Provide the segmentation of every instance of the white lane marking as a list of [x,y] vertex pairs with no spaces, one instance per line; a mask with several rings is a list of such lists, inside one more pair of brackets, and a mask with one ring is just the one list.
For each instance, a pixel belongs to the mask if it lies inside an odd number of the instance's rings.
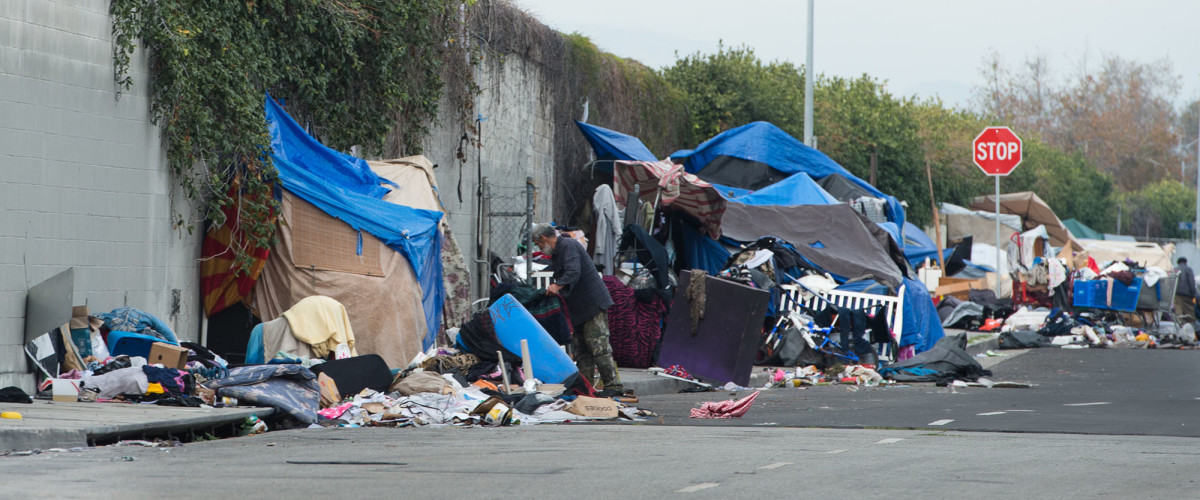
[[835,449],[824,453],[829,454],[837,454],[846,452],[848,450],[842,449]]
[[942,426],[950,423],[954,421],[953,419],[940,419],[942,420],[937,420],[933,422],[931,422],[927,425],[934,426]]
[[889,439],[884,439],[877,442],[874,444],[892,444],[903,440],[903,438],[887,438]]
[[978,416],[986,416],[1001,415],[1006,413],[1008,412],[1002,411],[998,411],[994,412],[990,412],[980,413],[976,415]]
[[681,493],[690,493],[716,487],[720,485],[720,483],[701,483],[683,488],[675,491]]
[[1011,410],[1006,410],[1009,412],[1033,412],[1036,410],[1020,409],[1015,409]]
[[1085,406],[1102,405],[1106,405],[1111,403],[1109,402],[1090,402],[1088,403],[1078,403],[1064,404],[1064,406]]
[[777,469],[788,465],[792,465],[794,463],[786,462],[780,462],[758,467],[758,469],[764,469],[768,470]]

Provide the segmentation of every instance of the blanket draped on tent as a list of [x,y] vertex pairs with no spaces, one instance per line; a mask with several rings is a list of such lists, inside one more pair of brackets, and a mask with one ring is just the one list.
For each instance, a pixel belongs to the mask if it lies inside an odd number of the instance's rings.
[[669,206],[694,218],[702,224],[708,234],[715,239],[719,238],[722,216],[725,210],[725,201],[712,185],[685,171],[682,166],[666,160],[654,162],[617,162],[614,171],[614,196],[618,204],[624,206],[628,205],[628,196],[634,185],[640,185],[639,198],[650,203],[658,202],[661,206]]
[[[912,345],[917,353],[928,350],[945,335],[940,317],[924,284],[910,278],[904,278],[905,295],[902,299],[904,323],[901,333],[900,347]],[[880,284],[866,280],[840,285],[837,290],[861,292],[882,295],[894,295]]]

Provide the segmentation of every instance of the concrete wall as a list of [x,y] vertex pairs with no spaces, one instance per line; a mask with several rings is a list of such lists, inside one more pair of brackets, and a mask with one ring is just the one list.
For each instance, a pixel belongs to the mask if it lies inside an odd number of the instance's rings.
[[[26,289],[69,267],[75,267],[75,304],[87,304],[93,312],[104,312],[120,306],[136,307],[164,319],[182,339],[196,339],[201,314],[197,274],[200,234],[188,235],[172,229],[172,208],[187,210],[174,191],[157,128],[150,123],[145,54],[137,53],[132,65],[135,86],[116,101],[113,77],[111,29],[107,0],[0,0],[0,386],[18,385],[30,390],[32,383],[22,349]],[[172,290],[180,290],[179,313],[172,314]]]
[[[440,166],[435,170],[443,204],[447,210],[452,229],[468,261],[474,259],[477,237],[475,227],[478,210],[475,196],[479,169],[487,177],[494,197],[493,209],[524,209],[524,188],[527,177],[532,177],[537,188],[535,221],[548,222],[552,209],[554,124],[550,98],[540,82],[540,67],[510,54],[503,63],[487,59],[476,67],[476,80],[482,92],[476,99],[476,112],[482,115],[482,148],[467,148],[465,164],[455,157],[463,131],[455,118],[443,111],[424,144],[424,154]],[[512,248],[517,239],[516,235],[497,226],[492,235],[497,247]],[[462,201],[458,199],[458,188],[461,175]],[[510,229],[516,224],[504,224]]]

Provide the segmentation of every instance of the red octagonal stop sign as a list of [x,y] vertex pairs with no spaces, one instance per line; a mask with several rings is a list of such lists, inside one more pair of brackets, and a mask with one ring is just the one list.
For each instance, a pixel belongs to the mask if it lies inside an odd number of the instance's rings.
[[976,137],[973,143],[973,161],[986,175],[1007,176],[1019,165],[1022,159],[1022,142],[1008,127],[987,127]]

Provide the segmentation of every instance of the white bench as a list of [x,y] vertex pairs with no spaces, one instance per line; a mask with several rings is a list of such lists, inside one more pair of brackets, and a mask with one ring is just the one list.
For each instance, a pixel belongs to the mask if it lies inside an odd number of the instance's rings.
[[[778,311],[789,311],[793,308],[792,304],[798,303],[813,311],[820,311],[830,303],[837,307],[843,307],[862,310],[882,306],[875,314],[884,314],[896,346],[900,345],[903,323],[903,298],[906,285],[901,285],[896,296],[888,296],[848,291],[832,290],[818,294],[824,301],[815,294],[795,285],[781,285],[782,292]],[[879,360],[895,361],[896,354],[888,344],[881,344],[878,349]]]
[[530,283],[535,289],[546,289],[551,283],[553,273],[548,271],[539,271],[531,274],[532,279]]

